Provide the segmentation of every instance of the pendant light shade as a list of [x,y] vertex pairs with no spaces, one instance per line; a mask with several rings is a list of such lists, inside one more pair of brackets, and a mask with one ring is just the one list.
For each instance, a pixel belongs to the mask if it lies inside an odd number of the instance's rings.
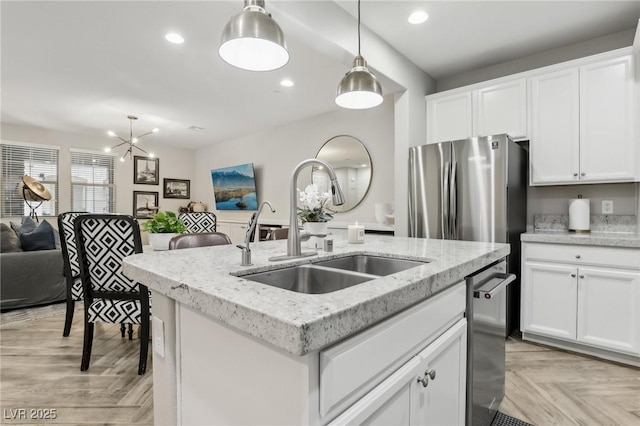
[[351,109],[365,109],[375,107],[381,104],[383,99],[381,86],[372,72],[368,69],[366,61],[361,55],[360,50],[360,0],[358,0],[358,54],[354,60],[352,69],[345,75],[338,86],[335,101],[340,107]]
[[222,34],[221,43],[218,51],[221,58],[226,62],[235,67],[252,71],[268,71],[278,69],[289,62],[289,54],[286,48],[283,32],[279,26],[264,9],[265,0],[245,0],[244,11],[232,17],[225,27]]
[[343,78],[337,88],[337,95],[335,99],[336,104],[344,108],[353,109],[365,109],[374,107],[380,105],[383,99],[381,86],[373,73],[367,69],[366,62],[362,56],[358,55],[354,60],[353,67]]

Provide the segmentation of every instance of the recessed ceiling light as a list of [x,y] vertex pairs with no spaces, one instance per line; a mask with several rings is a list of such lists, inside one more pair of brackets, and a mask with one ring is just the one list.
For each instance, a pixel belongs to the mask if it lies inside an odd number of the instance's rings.
[[165,35],[165,39],[170,42],[176,44],[181,44],[184,42],[184,38],[180,35],[176,33],[169,33]]
[[197,131],[202,131],[205,129],[202,127],[191,125],[185,128],[188,130]]
[[416,11],[411,14],[408,19],[408,22],[412,24],[419,24],[423,23],[427,20],[429,16],[426,12],[422,11]]
[[283,79],[280,83],[283,87],[290,87],[294,86],[294,82],[291,80],[287,79]]

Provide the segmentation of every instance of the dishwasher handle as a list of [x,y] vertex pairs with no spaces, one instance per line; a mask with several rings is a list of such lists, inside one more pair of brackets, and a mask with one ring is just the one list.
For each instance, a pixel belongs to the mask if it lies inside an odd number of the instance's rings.
[[486,299],[490,299],[516,279],[516,274],[497,273],[478,284],[477,288],[473,291],[474,298],[478,298],[482,297]]

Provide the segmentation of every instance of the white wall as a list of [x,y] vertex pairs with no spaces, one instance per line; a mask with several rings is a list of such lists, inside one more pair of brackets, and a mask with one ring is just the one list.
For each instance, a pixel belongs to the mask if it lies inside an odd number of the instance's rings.
[[[257,134],[228,141],[197,150],[196,154],[193,198],[208,205],[210,211],[214,211],[220,220],[248,221],[253,212],[235,211],[216,211],[210,173],[212,169],[254,162],[259,202],[269,200],[277,211],[273,214],[264,209],[261,217],[262,221],[275,220],[288,220],[291,175],[295,166],[304,159],[314,158],[321,147],[327,140],[337,135],[344,134],[353,136],[363,143],[371,155],[373,174],[370,190],[363,202],[352,211],[336,214],[334,221],[375,223],[374,206],[375,202],[392,202],[394,195],[394,125],[393,97],[386,97],[381,106],[368,110],[342,110],[331,112]],[[310,182],[311,170],[310,166],[301,172],[296,188],[303,189]]]
[[[193,196],[194,172],[194,151],[178,148],[155,145],[153,141],[153,136],[149,135],[139,141],[142,148],[154,152],[159,159],[160,185],[133,185],[133,161],[128,160],[124,162],[116,161],[115,179],[116,183],[116,209],[118,213],[133,214],[133,191],[159,192],[159,206],[161,210],[169,210],[177,213],[179,207],[187,205],[189,200],[173,199],[165,199],[162,195],[162,178],[190,179],[191,183]],[[114,145],[114,140],[109,138],[105,135],[85,135],[63,132],[40,128],[2,123],[1,128],[1,136],[3,141],[25,142],[44,145],[50,145],[59,147],[59,186],[58,213],[71,210],[70,173],[70,148],[76,148],[103,152],[103,148]],[[49,222],[55,226],[57,221],[53,218]],[[4,222],[10,218],[3,218]]]
[[437,92],[448,90],[459,87],[534,69],[621,48],[631,46],[634,40],[635,28],[623,31],[583,42],[557,48],[511,61],[482,68],[437,80]]

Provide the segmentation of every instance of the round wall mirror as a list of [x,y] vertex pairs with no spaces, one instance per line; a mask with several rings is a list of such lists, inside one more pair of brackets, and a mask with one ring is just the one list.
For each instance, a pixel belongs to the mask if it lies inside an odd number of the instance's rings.
[[[348,135],[339,135],[328,140],[317,153],[316,158],[328,162],[334,169],[346,199],[345,203],[341,206],[335,206],[330,201],[328,208],[333,211],[340,212],[345,212],[353,209],[364,199],[370,186],[372,175],[372,162],[369,153],[360,140]],[[330,180],[328,174],[315,165],[312,171],[312,182],[317,185],[322,192],[330,192]]]

